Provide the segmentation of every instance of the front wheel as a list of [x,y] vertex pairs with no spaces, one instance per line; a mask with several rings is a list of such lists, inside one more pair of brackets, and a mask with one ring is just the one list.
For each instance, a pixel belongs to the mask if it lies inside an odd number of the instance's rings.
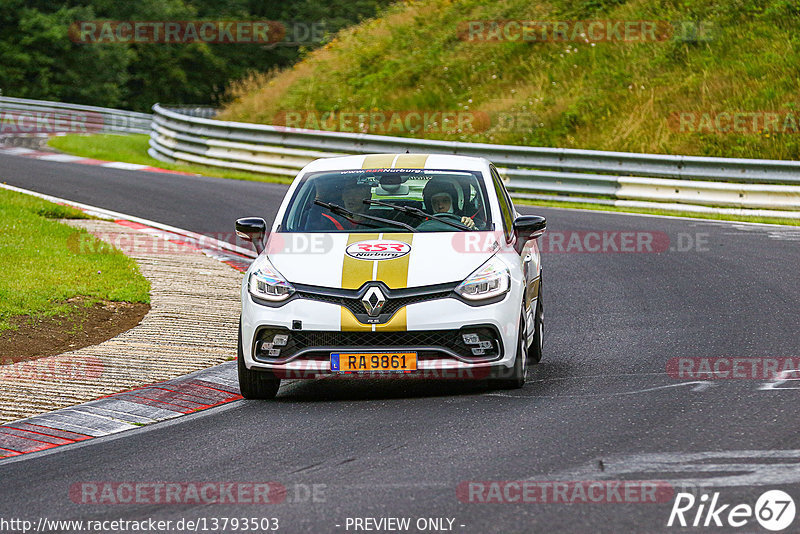
[[493,386],[500,389],[518,389],[523,387],[526,379],[528,355],[525,346],[527,338],[527,331],[524,313],[520,318],[520,325],[518,331],[518,340],[515,360],[513,368],[509,370],[503,370],[501,377],[493,379]]
[[537,364],[541,361],[543,354],[543,329],[544,317],[541,293],[540,291],[537,301],[534,324],[534,338],[532,343],[527,352],[530,363]]
[[239,386],[242,396],[246,399],[263,400],[270,399],[274,399],[280,387],[280,379],[273,373],[269,371],[251,370],[245,366],[242,344],[241,325],[241,318],[238,333],[238,344],[237,365]]

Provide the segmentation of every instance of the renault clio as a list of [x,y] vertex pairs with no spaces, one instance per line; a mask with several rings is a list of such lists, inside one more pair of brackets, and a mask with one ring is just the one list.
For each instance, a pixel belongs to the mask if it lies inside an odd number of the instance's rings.
[[542,356],[543,338],[542,265],[536,239],[546,230],[544,217],[517,214],[496,168],[484,158],[447,155],[380,154],[319,159],[305,166],[290,186],[269,232],[264,219],[252,217],[237,220],[236,234],[252,242],[259,254],[246,273],[241,289],[242,311],[239,330],[238,371],[240,388],[244,398],[265,399],[276,396],[282,378],[326,375],[392,377],[400,373],[416,376],[487,378],[500,388],[522,388],[529,362],[537,363]]

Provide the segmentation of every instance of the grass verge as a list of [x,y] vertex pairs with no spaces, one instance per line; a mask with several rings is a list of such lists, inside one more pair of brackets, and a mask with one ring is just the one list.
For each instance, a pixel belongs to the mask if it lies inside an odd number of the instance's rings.
[[69,314],[73,308],[68,301],[78,298],[86,308],[100,301],[138,302],[149,303],[150,284],[140,273],[134,260],[106,246],[84,247],[98,252],[79,252],[75,244],[93,239],[83,230],[76,229],[53,219],[68,218],[87,218],[82,212],[23,194],[0,189],[0,333],[14,328],[20,321]]
[[147,154],[149,136],[145,134],[120,135],[112,134],[96,134],[92,135],[70,134],[64,136],[52,137],[48,142],[49,146],[59,151],[78,156],[108,161],[115,161],[138,164],[213,177],[243,180],[282,183],[290,183],[291,179],[280,176],[264,175],[235,170],[196,165],[175,164],[156,160]]

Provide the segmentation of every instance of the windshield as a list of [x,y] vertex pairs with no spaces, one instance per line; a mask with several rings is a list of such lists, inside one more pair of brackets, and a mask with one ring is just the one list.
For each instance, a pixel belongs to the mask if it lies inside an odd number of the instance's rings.
[[447,232],[492,229],[491,219],[484,182],[480,172],[451,170],[394,169],[361,169],[317,172],[305,175],[288,206],[281,228],[284,232],[396,232],[410,231],[404,226],[420,232]]

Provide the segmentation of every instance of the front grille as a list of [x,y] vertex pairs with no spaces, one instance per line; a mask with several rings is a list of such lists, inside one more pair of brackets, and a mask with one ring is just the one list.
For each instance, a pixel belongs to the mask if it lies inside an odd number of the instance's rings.
[[[368,281],[357,290],[341,289],[295,284],[296,292],[292,298],[299,298],[334,304],[349,310],[361,324],[385,324],[402,308],[412,304],[453,297],[455,288],[459,283],[449,283],[420,287],[400,289],[389,289],[382,281]],[[387,300],[377,316],[369,316],[361,300],[372,287],[378,287]]]
[[306,347],[329,346],[349,346],[366,349],[393,346],[442,346],[453,349],[459,348],[457,341],[458,331],[451,330],[433,331],[377,332],[298,331],[291,334],[298,344]]
[[[381,315],[387,315],[390,317],[402,308],[415,303],[424,302],[437,299],[447,298],[451,295],[451,291],[444,291],[440,292],[394,298],[388,298],[381,311]],[[326,302],[342,306],[349,310],[355,316],[364,315],[366,311],[361,301],[361,297],[350,298],[307,292],[298,292],[297,297],[323,302]]]
[[[257,360],[278,363],[290,361],[300,352],[304,358],[317,359],[327,359],[332,351],[344,350],[363,351],[406,349],[417,351],[419,360],[432,359],[451,358],[455,357],[463,361],[489,361],[499,358],[502,353],[502,344],[496,330],[492,327],[481,326],[479,327],[465,327],[460,330],[406,331],[389,332],[371,331],[358,332],[289,330],[284,328],[262,327],[256,333],[256,343],[254,343],[254,356]],[[477,357],[471,353],[471,347],[464,343],[462,334],[467,332],[482,332],[486,339],[493,339],[496,344],[496,349],[482,357]],[[276,335],[288,335],[286,344],[275,348],[280,349],[280,355],[270,358],[265,356],[261,350],[264,345],[269,345]]]

